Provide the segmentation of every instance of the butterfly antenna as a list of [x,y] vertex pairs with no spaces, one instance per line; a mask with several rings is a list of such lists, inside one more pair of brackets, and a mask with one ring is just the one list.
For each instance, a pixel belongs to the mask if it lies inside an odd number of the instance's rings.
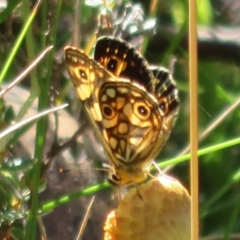
[[109,167],[107,168],[108,167],[105,167],[101,168],[83,168],[85,169],[81,168],[77,168],[67,169],[59,168],[59,173],[65,173],[73,171],[78,171],[82,172],[91,171],[100,171],[109,172]]

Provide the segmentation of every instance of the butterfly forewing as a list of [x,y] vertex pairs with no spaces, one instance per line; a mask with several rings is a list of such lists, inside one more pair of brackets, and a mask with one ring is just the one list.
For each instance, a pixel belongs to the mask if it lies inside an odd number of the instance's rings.
[[94,59],[98,62],[107,70],[113,74],[117,77],[125,78],[130,80],[132,82],[134,81],[146,87],[147,87],[151,80],[153,76],[152,72],[148,70],[149,66],[146,60],[142,57],[138,51],[123,40],[111,37],[103,37],[99,38],[96,44],[94,54]]

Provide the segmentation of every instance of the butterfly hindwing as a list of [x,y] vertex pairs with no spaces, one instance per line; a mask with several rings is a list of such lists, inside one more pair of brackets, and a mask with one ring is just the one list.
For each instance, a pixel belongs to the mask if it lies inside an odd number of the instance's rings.
[[153,97],[146,92],[144,88],[132,83],[128,81],[120,81],[116,84],[112,82],[107,82],[103,84],[99,94],[99,103],[103,119],[102,125],[106,133],[104,136],[115,156],[114,160],[116,165],[120,162],[130,165],[138,164],[142,162],[148,162],[148,159],[151,158],[151,153],[154,146],[153,142],[156,142],[161,128],[162,116],[161,118],[157,103]]

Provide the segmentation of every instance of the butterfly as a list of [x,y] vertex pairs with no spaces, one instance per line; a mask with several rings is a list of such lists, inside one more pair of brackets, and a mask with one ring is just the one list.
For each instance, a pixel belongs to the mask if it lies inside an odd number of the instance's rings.
[[147,178],[152,162],[164,144],[174,124],[178,110],[178,91],[174,80],[169,72],[164,68],[150,67],[147,62],[140,54],[137,50],[124,41],[111,37],[102,37],[97,41],[93,59],[88,56],[81,50],[77,48],[69,46],[65,47],[65,60],[72,82],[88,116],[95,130],[97,137],[102,145],[110,164],[106,167],[108,172],[108,178],[110,182],[116,185],[126,185],[138,183],[143,181]]

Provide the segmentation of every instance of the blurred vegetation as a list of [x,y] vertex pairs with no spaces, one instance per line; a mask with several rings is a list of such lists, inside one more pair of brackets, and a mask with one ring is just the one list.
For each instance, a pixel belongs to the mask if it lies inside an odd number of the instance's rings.
[[[81,223],[89,199],[86,195],[91,193],[97,196],[83,239],[101,239],[104,216],[112,205],[112,191],[103,184],[87,191],[89,186],[103,182],[105,174],[81,169],[88,169],[92,166],[101,167],[101,161],[95,161],[103,158],[100,148],[93,153],[96,143],[88,142],[91,131],[80,137],[78,142],[72,140],[63,153],[59,146],[69,140],[77,129],[78,124],[88,126],[84,118],[78,120],[79,102],[66,72],[63,57],[63,47],[67,45],[76,45],[88,51],[92,49],[97,29],[97,15],[106,12],[118,20],[123,13],[124,7],[130,1],[109,1],[108,9],[96,1],[79,1],[79,20],[74,19],[76,1],[42,1],[33,16],[35,2],[14,0],[8,1],[6,6],[0,0],[0,49],[1,53],[0,64],[1,71],[0,80],[3,90],[9,84],[48,46],[53,45],[52,49],[27,77],[0,99],[0,239],[40,239],[40,236],[50,239],[74,239]],[[238,0],[229,1],[219,0],[198,0],[199,70],[199,135],[217,118],[225,113],[228,108],[239,101],[240,77],[240,45],[239,41],[240,5]],[[157,158],[158,162],[175,157],[189,144],[189,135],[188,60],[187,38],[188,12],[187,1],[169,0],[157,1],[156,6],[151,8],[155,1],[131,1],[131,4],[141,4],[146,19],[156,19],[155,34],[151,31],[146,32],[141,51],[149,62],[156,65],[163,65],[171,69],[179,87],[181,104],[179,116],[170,138]],[[200,157],[199,191],[200,217],[200,233],[202,239],[212,238],[217,239],[240,239],[240,194],[239,187],[240,155],[239,144],[221,150],[212,152]],[[200,149],[240,137],[240,112],[238,106],[223,119],[199,144]],[[66,102],[70,105],[65,111],[53,114],[17,129],[4,136],[2,134],[7,127],[41,111]],[[189,162],[178,162],[169,173],[189,187]],[[79,172],[74,171],[64,174],[59,173],[59,168],[71,168],[72,166],[80,168]],[[27,31],[22,32],[29,20],[30,16],[34,17]],[[132,38],[142,40],[143,33],[138,33]],[[10,59],[10,65],[3,71],[5,64]],[[9,58],[15,46],[16,54]],[[67,195],[68,199],[60,198]],[[90,131],[87,126],[85,131]]]

